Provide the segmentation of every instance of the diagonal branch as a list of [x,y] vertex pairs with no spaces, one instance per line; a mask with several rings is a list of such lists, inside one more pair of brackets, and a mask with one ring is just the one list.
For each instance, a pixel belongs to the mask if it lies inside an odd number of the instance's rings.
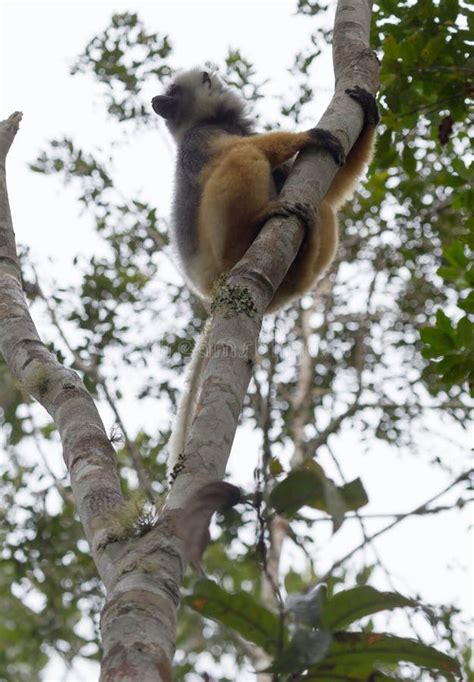
[[122,505],[123,501],[116,469],[115,454],[95,405],[77,373],[63,366],[41,341],[29,312],[23,290],[6,185],[5,163],[7,154],[19,126],[21,114],[16,112],[0,124],[0,348],[10,370],[23,386],[49,413],[57,426],[62,442],[64,460],[71,477],[71,484],[78,512],[99,571],[103,576],[104,565],[98,550],[106,535],[109,515]]
[[[133,670],[133,679],[171,682],[171,663],[175,646],[178,598],[185,565],[183,543],[176,535],[173,519],[169,515],[142,537],[130,533],[124,537],[119,533],[124,504],[117,471],[115,454],[93,400],[76,372],[62,365],[41,341],[29,312],[23,290],[6,185],[5,160],[21,121],[21,114],[16,113],[0,123],[0,349],[11,372],[28,392],[48,411],[58,428],[76,505],[97,569],[107,589],[107,601],[102,613],[101,626],[104,653],[101,680],[124,679],[117,670]],[[208,507],[214,502],[212,495]],[[202,513],[209,513],[207,506]]]
[[127,432],[125,425],[115,400],[109,389],[108,383],[105,377],[99,370],[98,366],[90,362],[85,362],[71,344],[48,297],[44,293],[41,287],[35,268],[33,268],[35,279],[35,288],[38,295],[44,303],[53,325],[56,329],[65,346],[72,356],[74,360],[74,366],[88,376],[101,387],[105,397],[105,399],[113,413],[117,424],[123,435],[126,452],[137,474],[140,489],[147,497],[152,504],[155,499],[155,495],[141,456]]

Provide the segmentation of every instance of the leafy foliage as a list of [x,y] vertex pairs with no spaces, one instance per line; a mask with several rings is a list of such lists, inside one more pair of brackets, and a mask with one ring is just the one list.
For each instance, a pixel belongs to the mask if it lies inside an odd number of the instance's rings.
[[410,662],[422,667],[443,673],[448,680],[455,680],[455,675],[459,677],[459,667],[456,661],[442,653],[417,641],[379,633],[344,632],[334,634],[332,644],[324,660],[320,665],[309,669],[308,674],[309,679],[315,679],[326,680],[332,676],[350,680],[355,679],[367,679],[367,675],[377,672],[377,666],[388,666],[405,662]]
[[418,605],[416,601],[405,597],[397,593],[380,592],[372,587],[366,585],[339,592],[326,602],[323,616],[321,620],[322,626],[332,630],[343,629],[355,621],[379,611],[401,607],[414,607]]
[[396,637],[384,633],[342,632],[341,630],[360,618],[383,610],[418,605],[414,601],[396,593],[382,593],[368,586],[340,592],[326,602],[324,598],[325,590],[313,590],[310,597],[289,601],[289,612],[297,613],[297,626],[290,639],[283,620],[280,624],[278,618],[260,604],[248,593],[228,593],[210,580],[198,582],[194,587],[193,594],[185,599],[186,604],[204,616],[214,619],[237,632],[244,638],[271,654],[277,654],[269,671],[281,674],[301,673],[306,670],[309,679],[342,679],[367,680],[367,675],[380,673],[383,679],[383,668],[402,662],[410,662],[427,669],[444,672],[448,680],[452,680],[461,672],[457,661],[433,648],[411,639]]
[[451,283],[457,294],[457,306],[462,316],[454,323],[442,309],[438,309],[436,313],[436,322],[434,326],[425,327],[420,330],[420,336],[425,345],[423,352],[423,357],[433,360],[429,369],[440,377],[440,388],[451,388],[456,385],[461,387],[466,383],[470,388],[472,397],[474,393],[474,295],[472,290],[474,279],[473,253],[474,235],[470,237],[470,248],[467,254],[462,241],[455,241],[444,249],[443,256],[447,264],[439,268],[438,273],[447,282]]
[[276,652],[280,628],[278,617],[269,610],[257,603],[253,595],[243,592],[230,594],[221,589],[217,584],[209,580],[200,581],[193,587],[193,595],[185,598],[185,603],[206,617],[218,620],[258,646],[272,654]]
[[365,505],[368,501],[367,495],[359,478],[338,488],[325,474],[321,466],[314,461],[309,461],[300,468],[293,469],[284,480],[279,483],[272,489],[269,500],[277,513],[293,515],[301,506],[306,505],[328,512],[332,516],[335,530],[339,528],[343,521],[346,511],[355,510]]
[[71,70],[72,75],[79,73],[90,73],[103,84],[108,113],[121,121],[142,119],[147,120],[152,112],[140,101],[139,94],[143,83],[152,76],[161,80],[172,73],[171,68],[164,61],[171,53],[171,45],[167,36],[161,36],[157,33],[148,33],[145,27],[136,14],[127,12],[120,14],[113,14],[109,28],[91,40]]

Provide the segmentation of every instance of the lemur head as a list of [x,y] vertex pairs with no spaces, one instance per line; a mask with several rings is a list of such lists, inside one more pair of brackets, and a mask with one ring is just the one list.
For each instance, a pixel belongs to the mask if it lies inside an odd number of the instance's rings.
[[230,121],[237,122],[241,119],[241,126],[248,125],[245,119],[245,103],[238,94],[227,88],[216,74],[195,68],[178,74],[167,89],[165,94],[156,96],[152,100],[152,107],[157,114],[165,119],[168,128],[177,141],[181,140],[185,133],[193,127],[203,122],[223,122]]

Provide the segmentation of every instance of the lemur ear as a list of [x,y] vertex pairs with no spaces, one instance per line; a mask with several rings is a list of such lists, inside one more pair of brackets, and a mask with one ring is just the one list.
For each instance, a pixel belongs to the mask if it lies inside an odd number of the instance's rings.
[[202,84],[208,84],[210,88],[212,84],[210,76],[208,72],[204,71],[203,73],[202,71]]
[[173,96],[167,95],[158,95],[153,98],[151,102],[152,103],[152,107],[156,114],[162,117],[167,120],[175,118],[177,113],[178,105],[178,98]]

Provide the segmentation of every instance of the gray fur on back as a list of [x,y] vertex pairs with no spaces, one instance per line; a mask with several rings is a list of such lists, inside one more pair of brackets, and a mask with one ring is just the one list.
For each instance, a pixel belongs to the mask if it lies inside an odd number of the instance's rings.
[[194,127],[184,137],[178,148],[175,176],[175,186],[174,203],[172,213],[172,242],[185,271],[187,270],[186,266],[197,251],[198,244],[197,237],[197,221],[198,209],[201,196],[201,190],[199,182],[199,175],[211,156],[206,151],[207,143],[213,132],[207,127]]

